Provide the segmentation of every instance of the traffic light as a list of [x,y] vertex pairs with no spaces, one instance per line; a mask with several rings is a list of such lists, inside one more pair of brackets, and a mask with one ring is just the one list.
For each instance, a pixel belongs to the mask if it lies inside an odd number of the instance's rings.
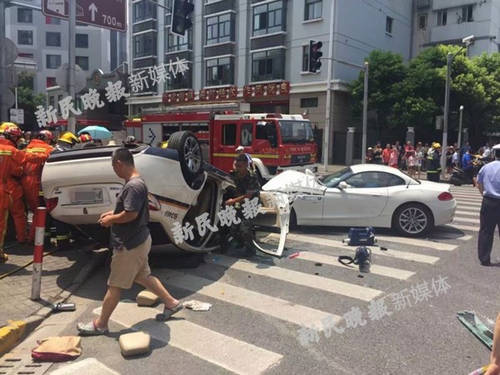
[[309,44],[309,72],[316,72],[321,69],[320,68],[321,66],[321,62],[320,58],[321,58],[323,54],[321,51],[322,46],[322,42],[320,41],[316,42],[311,40]]
[[177,34],[181,36],[185,36],[185,31],[192,27],[192,22],[190,18],[190,13],[192,13],[194,9],[194,5],[187,0],[174,0],[173,3],[172,15],[171,30],[172,33]]

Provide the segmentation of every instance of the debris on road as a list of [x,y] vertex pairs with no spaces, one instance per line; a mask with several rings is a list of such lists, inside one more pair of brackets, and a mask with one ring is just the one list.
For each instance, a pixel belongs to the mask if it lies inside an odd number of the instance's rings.
[[73,303],[58,303],[52,305],[52,309],[54,312],[65,311],[75,311],[76,309],[76,305]]
[[49,337],[39,342],[39,346],[31,351],[32,358],[36,361],[60,362],[73,360],[79,357],[82,353],[81,342],[81,337],[77,336],[62,336],[60,337]]
[[151,292],[147,290],[143,290],[137,295],[136,300],[138,306],[152,306],[158,303],[160,299],[158,296]]
[[192,300],[184,302],[183,306],[194,311],[209,311],[212,306],[212,304],[195,300]]
[[485,325],[476,315],[475,312],[469,311],[459,311],[457,315],[458,320],[468,329],[485,345],[491,350],[493,343],[493,334],[492,330]]
[[149,334],[139,331],[141,332],[136,332],[124,334],[119,337],[119,343],[122,355],[126,357],[136,355],[148,353],[150,351],[150,347],[151,339]]
[[300,257],[300,252],[295,252],[288,256],[288,259],[293,259],[298,257],[299,255]]

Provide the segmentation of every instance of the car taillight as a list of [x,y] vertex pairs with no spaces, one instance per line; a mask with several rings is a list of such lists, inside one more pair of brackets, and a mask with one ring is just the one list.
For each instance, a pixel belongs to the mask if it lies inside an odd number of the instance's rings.
[[444,193],[439,194],[438,199],[441,201],[448,201],[453,199],[453,197],[451,193],[447,192],[442,192]]
[[152,211],[159,211],[161,210],[161,206],[159,202],[154,196],[150,195],[148,197],[148,202],[149,210]]
[[58,203],[58,197],[54,197],[56,198],[45,199],[45,203],[47,210],[48,213],[55,209]]

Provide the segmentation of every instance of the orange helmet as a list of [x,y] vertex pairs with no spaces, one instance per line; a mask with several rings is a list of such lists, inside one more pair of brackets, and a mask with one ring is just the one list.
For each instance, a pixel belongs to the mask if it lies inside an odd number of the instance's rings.
[[54,137],[51,131],[47,130],[41,130],[38,135],[38,138],[46,142],[51,142],[54,138]]
[[9,138],[17,137],[18,138],[22,137],[22,131],[16,126],[8,126],[4,131],[4,135]]
[[80,142],[82,142],[83,143],[92,141],[92,138],[90,134],[84,134],[86,133],[82,134],[79,137]]

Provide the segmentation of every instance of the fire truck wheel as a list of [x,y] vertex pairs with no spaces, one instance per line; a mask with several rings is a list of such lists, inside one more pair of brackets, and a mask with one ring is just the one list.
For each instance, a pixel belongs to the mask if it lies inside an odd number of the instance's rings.
[[172,134],[168,142],[168,148],[177,150],[182,171],[186,182],[190,184],[202,171],[202,164],[203,160],[201,147],[197,139],[193,133],[188,131],[180,131]]

